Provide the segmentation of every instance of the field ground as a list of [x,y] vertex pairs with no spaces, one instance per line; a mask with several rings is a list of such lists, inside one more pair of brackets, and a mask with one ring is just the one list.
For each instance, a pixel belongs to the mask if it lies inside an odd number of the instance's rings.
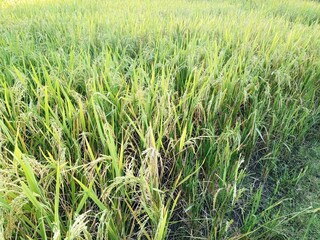
[[37,240],[145,239],[150,240],[177,239],[251,240],[304,239],[320,239],[319,197],[320,143],[319,136],[320,112],[320,3],[316,1],[293,0],[96,0],[0,0],[0,239]]
[[[300,167],[296,167],[296,169],[307,169],[302,177],[296,185],[293,185],[291,189],[285,192],[285,197],[292,199],[283,205],[284,212],[288,213],[304,211],[308,212],[307,209],[320,209],[320,174],[319,176],[320,168],[320,148],[319,133],[317,138],[299,147],[299,149],[290,157],[295,161],[300,163]],[[294,218],[283,226],[283,230],[290,239],[318,239],[320,235],[320,215],[318,211],[311,211],[311,213],[301,214]]]

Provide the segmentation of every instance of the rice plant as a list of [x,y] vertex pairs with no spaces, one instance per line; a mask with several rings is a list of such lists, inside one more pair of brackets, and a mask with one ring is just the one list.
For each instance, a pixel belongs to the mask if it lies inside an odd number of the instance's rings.
[[284,214],[279,207],[284,200],[277,197],[278,185],[270,183],[270,178],[294,146],[301,143],[309,131],[320,122],[320,6],[317,2],[298,0],[250,0],[209,0],[149,0],[97,1],[73,0],[1,0],[0,8],[0,239],[101,239],[234,239],[270,239],[283,235],[276,229],[297,213]]

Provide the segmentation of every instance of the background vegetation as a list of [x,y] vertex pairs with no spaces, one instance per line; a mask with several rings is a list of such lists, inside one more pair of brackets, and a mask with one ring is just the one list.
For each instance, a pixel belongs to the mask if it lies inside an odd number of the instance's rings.
[[[305,167],[312,162],[318,166],[319,148],[316,130],[320,123],[320,6],[318,2],[297,0],[253,0],[197,1],[177,0],[71,1],[2,1],[0,7],[0,239],[246,239],[284,239],[302,233],[305,239],[319,239],[319,232],[315,232],[319,202],[309,206],[320,193],[297,195],[301,188],[306,192],[307,186],[315,189],[319,182],[312,168]],[[308,133],[312,140],[299,150],[294,150],[305,141]],[[288,196],[298,200],[291,206],[284,200]],[[305,173],[311,180],[300,180]],[[305,224],[306,217],[314,220]],[[303,227],[300,231],[295,224]]]

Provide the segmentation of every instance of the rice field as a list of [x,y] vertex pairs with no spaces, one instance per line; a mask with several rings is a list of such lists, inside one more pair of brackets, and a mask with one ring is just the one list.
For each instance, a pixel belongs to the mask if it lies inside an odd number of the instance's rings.
[[292,0],[99,0],[0,0],[0,239],[87,240],[145,239],[150,240],[175,239],[251,239],[289,239],[282,226],[301,214],[311,214],[314,218],[319,210],[313,207],[298,211],[282,211],[285,191],[281,179],[297,181],[303,176],[293,168],[301,165],[291,154],[320,123],[320,3],[316,1]]

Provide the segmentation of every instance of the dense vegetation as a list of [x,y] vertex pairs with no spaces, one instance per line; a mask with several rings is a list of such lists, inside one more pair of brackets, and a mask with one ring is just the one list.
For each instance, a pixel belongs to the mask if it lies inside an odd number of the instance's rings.
[[[77,1],[73,0],[47,1],[15,1],[1,0],[0,9],[0,239],[7,239],[255,239],[280,239],[286,235],[278,229],[300,213],[281,209],[284,193],[282,178],[291,183],[301,178],[298,170],[291,171],[290,166],[305,166],[291,157],[291,150],[303,142],[307,135],[320,124],[320,3],[313,1],[291,0],[224,0],[191,0]],[[309,208],[305,212],[316,214],[317,209]]]

